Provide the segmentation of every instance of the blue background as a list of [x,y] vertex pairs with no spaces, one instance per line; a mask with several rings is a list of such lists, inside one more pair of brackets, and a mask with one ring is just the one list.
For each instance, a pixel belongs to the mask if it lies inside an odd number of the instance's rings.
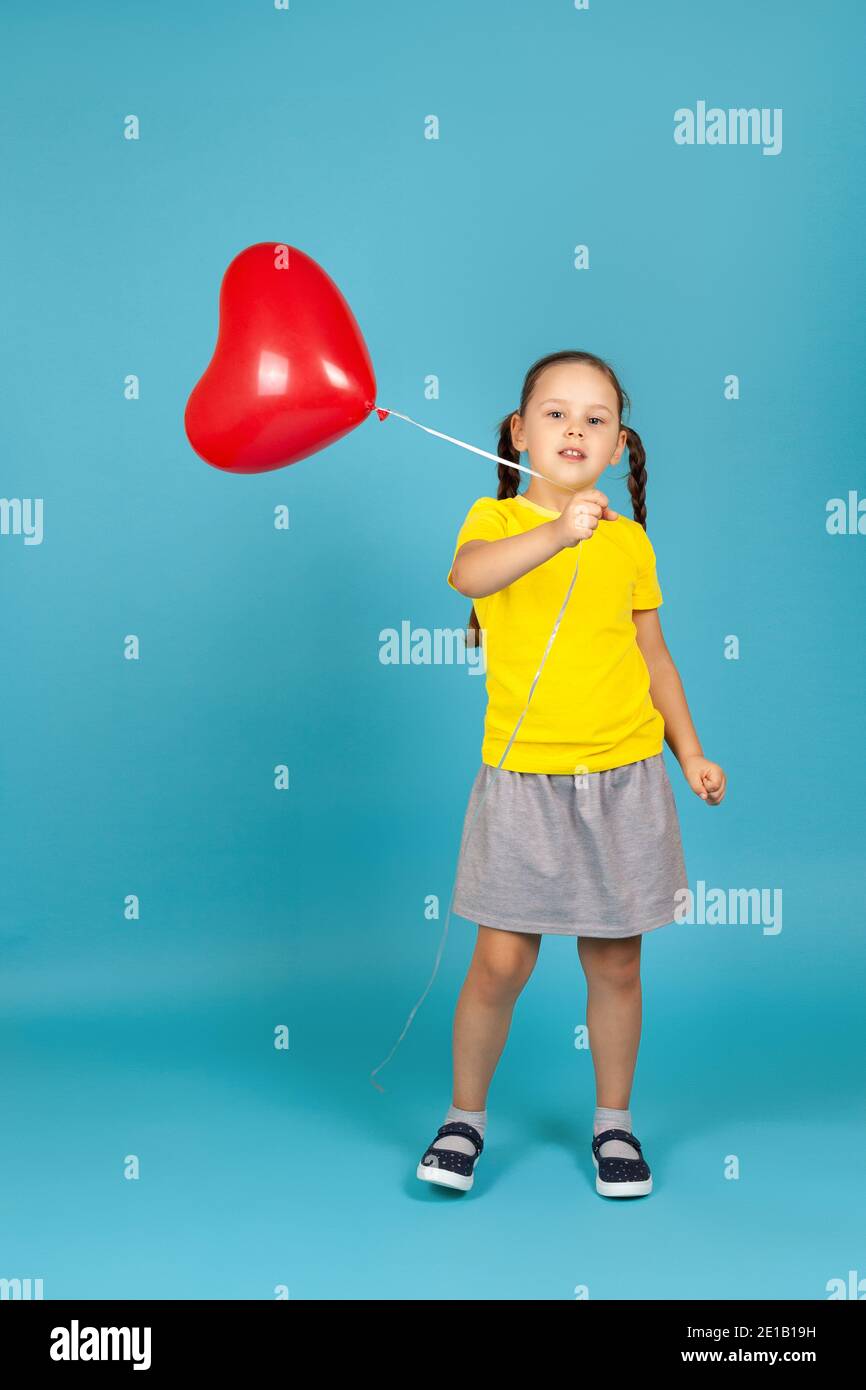
[[[827,1298],[828,1280],[866,1274],[863,1188],[863,536],[827,534],[826,502],[863,486],[863,42],[857,3],[747,3],[456,3],[171,3],[135,7],[98,3],[3,7],[3,496],[44,498],[44,543],[0,535],[3,739],[0,743],[2,1278],[43,1278],[45,1297],[271,1298],[281,1284],[293,1299],[571,1299],[582,1284],[593,1298]],[[589,1146],[595,1097],[590,1053],[573,1046],[586,1007],[574,940],[546,937],[489,1096],[488,1147],[472,1194],[457,1198],[416,1182],[415,1165],[450,1103],[450,1021],[476,937],[472,923],[453,918],[439,975],[395,1056],[370,1083],[430,976],[450,894],[466,800],[479,761],[485,690],[464,666],[382,665],[381,629],[460,627],[470,606],[444,582],[456,534],[472,500],[496,492],[496,465],[397,420],[372,418],[332,447],[286,470],[243,478],[209,468],[186,443],[182,410],[216,340],[218,282],[233,255],[260,239],[300,246],[331,273],[354,309],[376,365],[379,403],[488,450],[535,357],[568,346],[600,353],[618,370],[648,453],[648,523],[666,603],[660,614],[705,751],[730,779],[722,807],[700,803],[667,750],[692,885],[783,890],[783,928],[669,924],[643,946],[644,1027],[631,1110],[656,1178],[649,1201],[614,1204],[596,1196]],[[674,144],[674,110],[707,105],[783,108],[783,151]],[[141,377],[140,401],[123,399],[127,373]],[[575,245],[590,246],[590,270],[572,267]],[[122,657],[128,633],[141,638],[141,660]],[[624,482],[613,483],[612,504],[631,513]],[[125,1155],[140,1157],[140,1180],[123,1179]],[[273,769],[290,766],[290,790],[274,790]],[[140,895],[140,921],[123,917],[128,893]],[[727,374],[740,376],[740,400],[723,398]],[[740,637],[740,660],[723,658],[726,635]],[[129,113],[141,120],[139,141],[122,138]],[[273,529],[277,505],[290,507],[290,530]],[[441,919],[425,919],[426,895],[439,895]],[[442,122],[438,141],[423,138],[428,114]],[[440,377],[440,399],[424,399],[427,375]],[[726,1155],[740,1158],[740,1179],[725,1180]]]

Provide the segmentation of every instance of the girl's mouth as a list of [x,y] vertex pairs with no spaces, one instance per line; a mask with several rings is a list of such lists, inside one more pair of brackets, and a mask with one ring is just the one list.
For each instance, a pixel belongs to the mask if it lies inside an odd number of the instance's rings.
[[578,449],[567,448],[559,451],[560,456],[577,461],[581,461],[587,457],[583,451]]

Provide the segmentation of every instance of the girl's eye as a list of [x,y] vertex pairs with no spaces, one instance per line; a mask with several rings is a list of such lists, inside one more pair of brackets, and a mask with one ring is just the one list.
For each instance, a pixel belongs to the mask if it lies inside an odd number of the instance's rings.
[[[596,421],[602,425],[605,421],[600,417],[589,417],[590,421]],[[563,412],[557,410],[553,410],[546,413],[550,416],[557,414],[563,414]]]

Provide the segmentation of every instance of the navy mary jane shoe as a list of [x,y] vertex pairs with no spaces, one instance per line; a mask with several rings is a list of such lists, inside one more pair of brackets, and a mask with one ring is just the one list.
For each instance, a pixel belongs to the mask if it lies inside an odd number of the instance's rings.
[[[596,1189],[599,1194],[612,1197],[627,1197],[648,1195],[652,1190],[652,1178],[650,1169],[643,1156],[640,1143],[631,1132],[611,1127],[592,1138],[592,1158],[597,1171]],[[629,1158],[600,1155],[600,1149],[605,1142],[615,1139],[623,1141],[634,1147],[637,1157]]]
[[[464,1122],[454,1121],[442,1124],[435,1138],[425,1152],[417,1168],[416,1175],[421,1180],[464,1191],[471,1189],[474,1179],[474,1167],[484,1147],[484,1142],[479,1132],[472,1126]],[[446,1147],[434,1148],[436,1141],[450,1134],[461,1136],[471,1141],[477,1150],[474,1155]]]

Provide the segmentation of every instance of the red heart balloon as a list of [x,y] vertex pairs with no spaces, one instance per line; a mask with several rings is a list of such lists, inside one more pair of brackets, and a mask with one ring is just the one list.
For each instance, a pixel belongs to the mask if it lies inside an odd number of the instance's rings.
[[376,384],[369,352],[347,300],[324,269],[298,248],[264,241],[239,252],[226,270],[220,290],[218,338],[211,362],[189,396],[183,421],[192,448],[211,465],[245,475],[289,465],[335,442],[363,421],[375,406]]

